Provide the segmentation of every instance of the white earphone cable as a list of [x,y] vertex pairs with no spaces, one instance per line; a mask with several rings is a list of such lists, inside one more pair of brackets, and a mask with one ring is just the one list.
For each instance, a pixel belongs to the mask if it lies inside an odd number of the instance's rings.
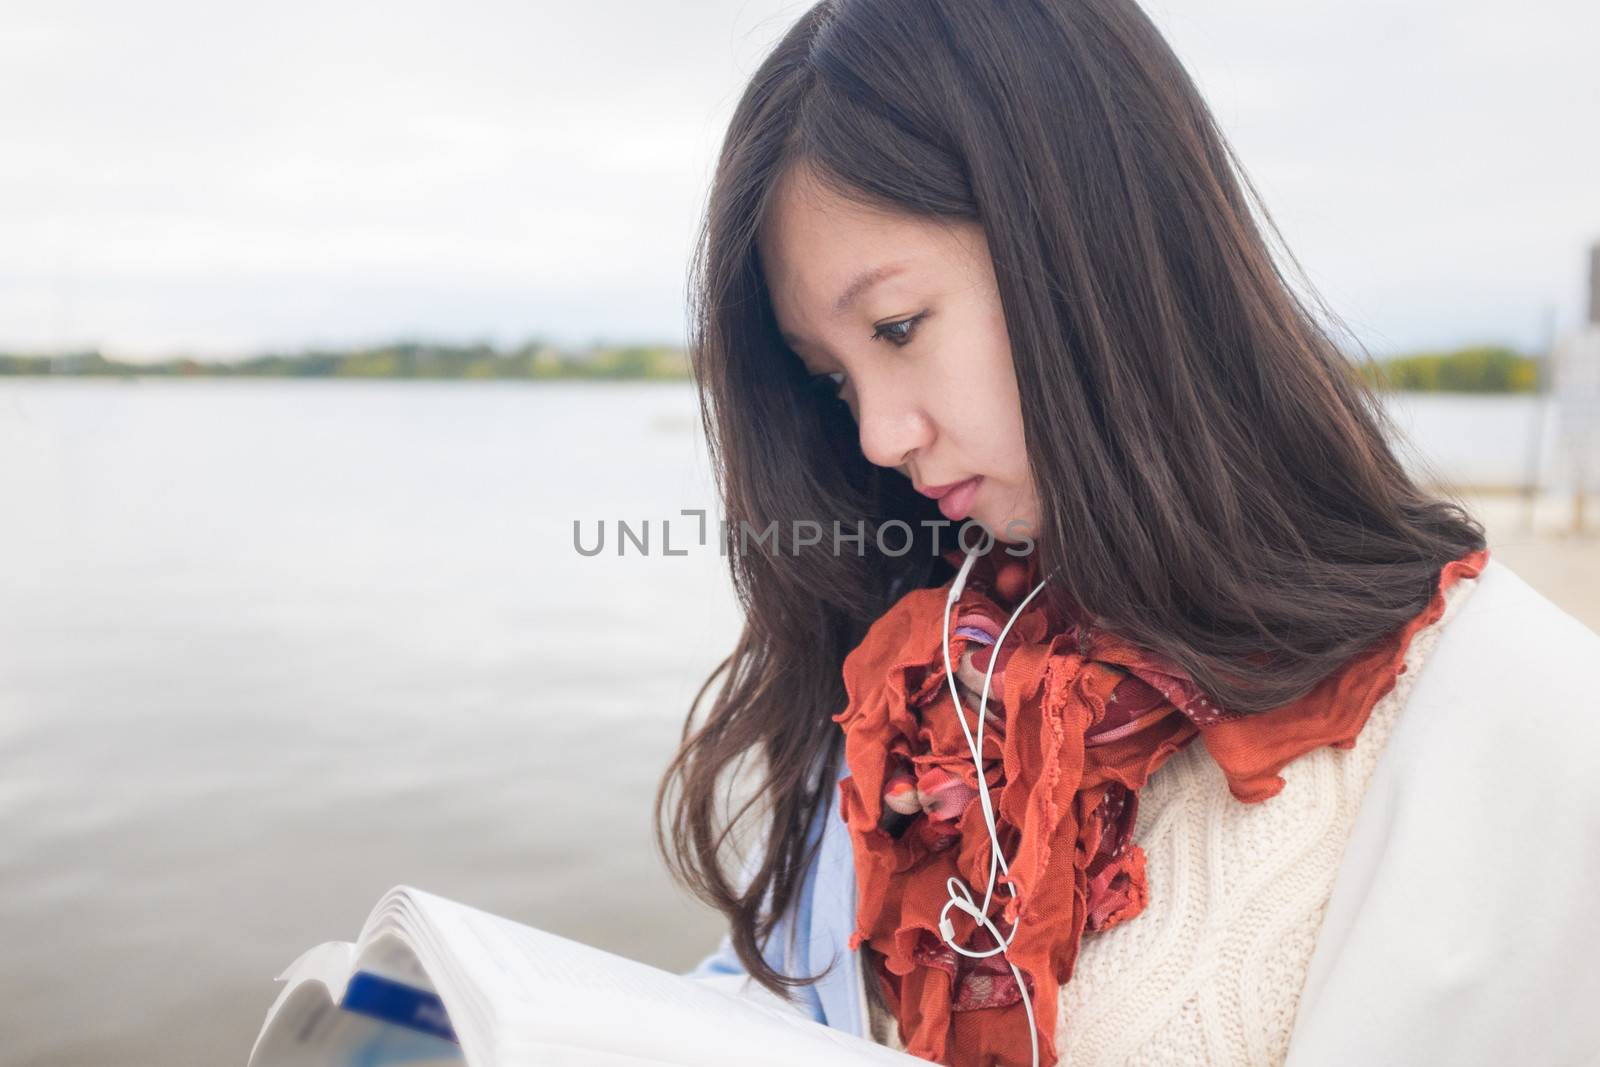
[[[950,898],[940,913],[939,928],[943,939],[954,951],[971,958],[985,958],[1006,951],[1021,922],[1014,923],[1010,936],[1003,936],[987,915],[999,871],[1009,874],[999,843],[994,816],[982,763],[981,745],[988,698],[1000,648],[1018,618],[1029,602],[1043,589],[1049,578],[1042,579],[1016,608],[994,641],[978,707],[976,737],[969,727],[957,690],[954,671],[950,657],[950,617],[979,553],[970,549],[947,596],[944,615],[942,648],[947,681],[954,707],[977,772],[979,797],[991,843],[989,879],[981,909],[974,903],[970,890],[960,878],[953,876],[946,881]],[[952,907],[962,911],[990,932],[996,942],[995,948],[980,953],[956,945],[954,927],[948,915]],[[1039,1035],[1030,996],[1019,968],[1008,957],[1007,961],[1017,982],[1030,1029],[1033,1067],[1039,1067]],[[1017,895],[1015,882],[1007,882],[1014,900]]]

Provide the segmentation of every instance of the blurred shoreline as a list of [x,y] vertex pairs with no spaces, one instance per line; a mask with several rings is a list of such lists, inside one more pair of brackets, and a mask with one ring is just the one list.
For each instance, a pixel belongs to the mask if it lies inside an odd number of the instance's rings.
[[[371,346],[310,349],[292,352],[264,352],[232,359],[183,355],[136,361],[109,356],[99,350],[25,353],[0,351],[0,377],[175,378],[261,378],[443,380],[516,380],[689,381],[692,359],[687,349],[669,343],[560,346],[535,337],[510,347],[483,343],[460,344],[404,340]],[[1375,358],[1365,351],[1349,355],[1349,372],[1384,393],[1409,392],[1428,394],[1537,395],[1546,379],[1543,357],[1499,344],[1475,344],[1448,350],[1401,353]]]

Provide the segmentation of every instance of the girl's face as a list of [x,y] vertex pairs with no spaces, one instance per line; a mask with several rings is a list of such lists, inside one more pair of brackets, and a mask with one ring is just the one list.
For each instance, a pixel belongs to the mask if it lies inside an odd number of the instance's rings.
[[975,222],[931,219],[870,209],[833,194],[802,165],[785,175],[758,238],[758,252],[780,331],[813,377],[829,376],[856,420],[862,453],[870,462],[905,474],[918,490],[939,498],[941,511],[954,522],[974,518],[1001,540],[1015,543],[1036,535],[1037,503],[1026,456],[1017,384],[999,294],[983,228]]

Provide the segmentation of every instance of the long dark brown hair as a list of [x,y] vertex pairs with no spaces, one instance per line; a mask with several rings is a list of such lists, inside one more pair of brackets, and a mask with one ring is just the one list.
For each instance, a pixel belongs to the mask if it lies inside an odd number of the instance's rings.
[[[809,862],[805,828],[830,789],[842,733],[831,717],[845,707],[841,662],[901,588],[946,577],[938,511],[898,474],[867,462],[844,404],[806,389],[807,372],[780,339],[757,259],[756,236],[781,174],[802,160],[840,194],[891,211],[980,222],[988,241],[1009,335],[1039,513],[1035,549],[1055,607],[1077,603],[1111,628],[1176,660],[1224,707],[1257,712],[1283,705],[1426,607],[1443,564],[1484,546],[1483,528],[1459,504],[1424,493],[1395,457],[1393,428],[1334,337],[1345,332],[1315,295],[1296,295],[1279,257],[1312,293],[1189,76],[1153,25],[1131,0],[824,0],[808,10],[763,61],[740,100],[722,146],[690,279],[692,364],[728,530],[726,552],[746,622],[735,647],[697,694],[655,800],[656,843],[676,879],[728,918],[732,944],[751,975],[777,993],[819,977],[779,974],[760,955],[775,919],[792,905]],[[830,518],[867,524],[863,540],[798,552],[740,535]],[[884,552],[871,531],[898,518],[916,535],[907,552],[898,533]],[[758,863],[730,856],[748,842]],[[696,714],[719,678],[708,713]]]

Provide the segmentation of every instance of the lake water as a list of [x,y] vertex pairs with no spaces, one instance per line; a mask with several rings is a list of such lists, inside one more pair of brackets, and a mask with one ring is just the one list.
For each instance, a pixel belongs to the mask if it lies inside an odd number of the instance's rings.
[[[649,802],[695,689],[732,645],[740,622],[721,556],[695,543],[681,509],[715,507],[691,389],[682,384],[0,380],[0,924],[0,1064],[242,1063],[285,965],[314,941],[353,938],[370,906],[388,886],[405,882],[677,971],[713,947],[722,924],[670,883],[650,845]],[[1473,485],[1521,479],[1539,408],[1524,398],[1407,399],[1399,414],[1441,471]],[[574,518],[591,534],[599,521],[673,522],[673,546],[687,553],[584,557],[573,548]]]
[[661,520],[712,500],[690,391],[677,385],[25,381],[0,385],[0,943],[0,1061],[17,1064],[242,1063],[284,965],[313,941],[352,937],[384,888],[406,882],[658,964],[685,970],[714,944],[720,924],[674,888],[650,848],[648,804],[694,690],[733,643],[739,620],[721,557],[710,547],[679,556],[579,556],[571,521]]

